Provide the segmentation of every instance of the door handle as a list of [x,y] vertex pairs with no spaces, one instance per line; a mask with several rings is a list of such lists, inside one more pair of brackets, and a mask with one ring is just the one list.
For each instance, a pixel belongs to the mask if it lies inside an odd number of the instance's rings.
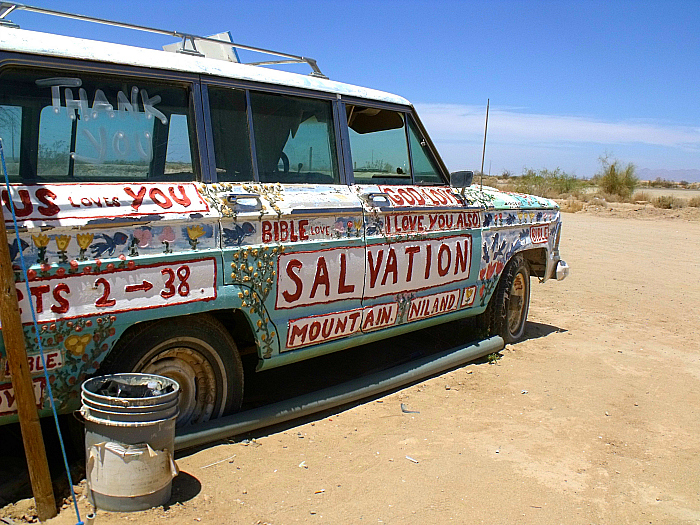
[[[263,209],[263,203],[259,194],[249,193],[229,193],[223,195],[221,198],[222,202],[229,207],[237,211],[259,211]],[[249,203],[252,201],[256,201],[253,203]]]
[[[370,192],[362,194],[362,198],[370,205],[374,207],[385,206],[391,206],[392,204],[388,194],[383,192]],[[377,202],[377,201],[384,201],[383,205]]]

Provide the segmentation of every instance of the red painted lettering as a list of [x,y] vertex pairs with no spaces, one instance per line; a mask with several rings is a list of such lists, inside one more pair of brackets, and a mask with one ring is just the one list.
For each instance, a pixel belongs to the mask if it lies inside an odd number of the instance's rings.
[[300,240],[304,241],[309,239],[309,237],[306,229],[308,225],[308,220],[300,220],[298,225],[299,227],[299,236]]
[[35,192],[36,198],[45,206],[39,206],[37,209],[42,215],[47,216],[53,216],[57,215],[60,211],[59,205],[58,207],[53,200],[58,196],[50,190],[46,188],[40,188]]
[[71,292],[67,284],[61,283],[54,288],[53,292],[53,296],[54,300],[59,304],[51,306],[51,311],[58,314],[63,314],[69,311],[69,303],[67,299],[61,295],[61,292],[68,294]]
[[413,196],[417,205],[425,205],[426,203],[425,198],[414,188],[407,188],[407,192]]
[[411,205],[415,204],[415,199],[408,192],[405,188],[399,188],[396,192],[403,197],[403,200],[407,203],[405,204]]
[[356,287],[353,285],[346,285],[346,273],[347,271],[346,254],[341,252],[340,257],[340,274],[338,288],[338,294],[348,293],[352,293]]
[[368,309],[370,310],[367,310],[367,315],[363,324],[362,329],[366,330],[368,326],[372,327],[374,324],[374,314],[372,309]]
[[95,303],[95,307],[110,307],[116,305],[116,300],[109,298],[111,291],[110,283],[104,278],[100,278],[95,281],[95,287],[101,285],[105,288],[102,295]]
[[169,187],[169,193],[171,198],[177,203],[185,207],[190,206],[191,202],[189,198],[186,194],[184,186],[178,184],[177,188],[181,195],[178,197],[175,192],[175,187]]
[[382,286],[386,284],[387,278],[389,273],[393,273],[393,284],[397,284],[398,277],[397,260],[395,250],[392,248],[389,249],[389,254],[387,258],[387,262],[384,273],[382,282]]
[[262,224],[262,242],[264,243],[268,243],[272,241],[272,223],[268,221],[263,221]]
[[380,189],[389,196],[390,199],[397,205],[403,205],[404,201],[400,196],[395,194],[394,190],[390,189],[392,188],[381,187]]
[[432,259],[432,247],[429,243],[426,246],[426,261],[424,278],[427,280],[430,276],[431,265]]
[[323,285],[325,288],[325,296],[329,297],[330,293],[330,282],[329,275],[325,259],[322,255],[318,259],[316,272],[310,296],[310,298],[314,298],[317,290],[318,286]]
[[158,188],[151,188],[150,193],[149,191],[149,196],[153,202],[159,206],[164,209],[168,209],[173,206],[172,202],[163,192],[163,191]]
[[456,245],[456,256],[454,273],[456,276],[458,272],[465,273],[467,270],[469,262],[468,258],[469,254],[469,247],[468,249],[469,241],[464,239],[464,249],[462,249],[462,246],[459,241]]
[[285,290],[282,294],[286,301],[290,303],[297,301],[301,296],[303,288],[303,284],[302,281],[298,275],[294,270],[300,270],[303,265],[298,259],[291,259],[287,265],[286,272],[290,279],[294,281],[296,288],[295,293],[290,293]]
[[367,252],[368,258],[369,267],[370,275],[370,288],[374,288],[377,280],[383,257],[383,250],[379,250],[377,253],[377,258],[376,267],[374,264],[372,252],[370,251]]
[[327,339],[331,336],[335,320],[331,317],[330,319],[324,319],[324,321],[322,331],[322,335],[323,339]]
[[412,278],[412,274],[414,255],[420,251],[420,246],[415,246],[411,247],[406,247],[405,252],[408,256],[408,263],[406,281],[411,283]]
[[361,314],[360,312],[354,312],[349,315],[349,317],[352,321],[351,325],[350,330],[352,333],[355,329],[355,325],[358,319],[360,318]]
[[135,194],[129,187],[125,187],[124,190],[133,200],[131,205],[134,211],[138,211],[138,209],[141,205],[146,194],[146,187],[142,186],[138,191],[138,194]]
[[293,346],[296,337],[300,337],[302,345],[305,342],[308,328],[308,324],[305,324],[301,327],[293,323],[291,330],[290,341],[289,346]]
[[318,338],[319,335],[321,330],[321,326],[319,321],[315,321],[310,325],[309,332],[309,341],[313,341]]
[[[25,189],[19,189],[18,192],[23,206],[21,208],[17,206],[17,204],[13,202],[15,211],[17,218],[21,218],[29,216],[33,211],[33,206],[29,191]],[[2,190],[2,199],[6,205],[7,209],[11,211],[11,206],[9,196],[7,190]]]
[[80,204],[75,204],[73,201],[71,196],[68,196],[68,200],[70,203],[72,207],[80,208]]
[[35,301],[35,309],[36,313],[43,313],[43,294],[49,293],[50,289],[49,285],[40,285],[42,286],[30,287],[30,291]]
[[[438,258],[438,273],[440,277],[444,277],[449,271],[451,263],[451,252],[449,246],[443,243],[439,249],[437,260]],[[447,261],[445,265],[442,264],[444,259],[442,255],[446,253],[447,255]]]

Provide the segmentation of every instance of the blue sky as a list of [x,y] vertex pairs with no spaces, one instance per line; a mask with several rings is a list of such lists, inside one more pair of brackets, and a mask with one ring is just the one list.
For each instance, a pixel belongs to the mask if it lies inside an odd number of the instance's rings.
[[[27,0],[30,4],[145,25],[205,35],[229,30],[242,43],[314,57],[324,73],[332,79],[392,92],[408,98],[415,106],[450,170],[480,168],[486,100],[491,100],[485,171],[521,173],[524,168],[560,168],[581,177],[591,177],[598,168],[598,158],[606,153],[640,168],[678,170],[700,169],[700,0],[690,1],[481,1],[305,1],[138,1],[100,2]],[[25,28],[157,48],[172,41],[166,37],[17,11],[8,17]]]

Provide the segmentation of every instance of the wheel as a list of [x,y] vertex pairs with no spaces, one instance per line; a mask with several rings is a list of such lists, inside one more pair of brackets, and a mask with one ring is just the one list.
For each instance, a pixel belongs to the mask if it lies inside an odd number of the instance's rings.
[[109,373],[136,372],[160,375],[176,380],[180,386],[178,427],[201,423],[240,409],[243,395],[243,370],[239,354],[232,338],[219,321],[208,315],[196,315],[185,318],[170,319],[148,324],[127,334],[110,355],[103,366]]
[[522,255],[515,255],[507,265],[501,277],[494,293],[482,317],[482,325],[488,335],[500,335],[506,343],[513,343],[518,341],[523,337],[529,308],[530,296],[530,275],[529,268]]

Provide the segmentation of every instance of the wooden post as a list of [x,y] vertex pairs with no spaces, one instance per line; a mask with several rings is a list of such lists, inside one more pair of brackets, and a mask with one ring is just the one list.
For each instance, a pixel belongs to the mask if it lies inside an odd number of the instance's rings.
[[27,359],[26,349],[9,249],[8,240],[1,200],[0,201],[0,318],[5,351],[10,370],[28,468],[39,520],[44,521],[56,516],[57,512],[44,443],[34,395],[34,389]]

